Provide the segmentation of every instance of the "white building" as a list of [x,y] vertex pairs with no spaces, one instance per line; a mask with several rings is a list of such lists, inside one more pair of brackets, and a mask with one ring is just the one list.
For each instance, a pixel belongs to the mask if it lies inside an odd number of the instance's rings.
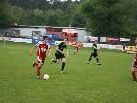
[[21,26],[23,25],[19,26],[11,27],[7,29],[0,29],[0,32],[3,32],[1,34],[14,36],[21,37],[32,37],[32,35],[45,35],[46,33],[46,31],[45,26]]
[[62,33],[68,33],[72,34],[76,33],[77,35],[77,39],[74,39],[81,42],[84,42],[85,38],[86,35],[87,37],[88,32],[87,34],[86,28],[82,28],[70,27],[60,27],[44,26],[32,26],[20,25],[18,26],[11,27],[8,29],[0,29],[0,32],[4,32],[1,34],[11,35],[9,36],[16,37],[21,37],[28,38],[32,38],[32,36],[36,36],[48,34],[53,33],[58,34],[62,36],[65,35]]

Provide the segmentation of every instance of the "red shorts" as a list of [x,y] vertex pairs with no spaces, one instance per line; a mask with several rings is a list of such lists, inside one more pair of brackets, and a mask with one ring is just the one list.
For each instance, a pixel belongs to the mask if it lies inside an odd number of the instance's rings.
[[37,56],[37,59],[38,63],[44,64],[44,63],[46,56]]
[[79,48],[77,47],[75,47],[75,51],[78,52],[79,50]]
[[137,62],[133,62],[132,66],[133,68],[132,69],[137,72]]
[[137,72],[137,68],[136,67],[132,67],[132,70],[136,72]]

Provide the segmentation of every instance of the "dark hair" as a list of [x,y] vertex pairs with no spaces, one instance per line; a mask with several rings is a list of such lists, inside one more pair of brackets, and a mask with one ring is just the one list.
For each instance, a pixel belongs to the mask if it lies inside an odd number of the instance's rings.
[[49,37],[47,36],[43,36],[43,40],[44,40]]

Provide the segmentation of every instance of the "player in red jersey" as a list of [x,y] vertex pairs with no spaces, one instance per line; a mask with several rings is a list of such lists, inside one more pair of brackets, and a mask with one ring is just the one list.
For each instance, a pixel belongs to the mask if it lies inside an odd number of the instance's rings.
[[79,52],[80,44],[81,43],[77,43],[73,45],[74,49],[74,55],[78,53]]
[[[132,70],[131,68],[132,72],[132,76],[134,81],[137,81],[136,73],[137,71],[137,50],[135,56],[132,66]],[[136,37],[135,44],[136,42],[136,48],[137,46],[137,39]]]
[[48,37],[46,36],[44,36],[42,41],[40,41],[35,45],[33,46],[30,52],[30,54],[31,56],[34,50],[35,48],[36,50],[36,46],[38,48],[37,53],[37,62],[33,62],[33,67],[36,67],[36,71],[37,79],[40,79],[40,71],[44,63],[46,57],[46,53],[49,49],[49,56],[51,52],[50,46],[48,42]]

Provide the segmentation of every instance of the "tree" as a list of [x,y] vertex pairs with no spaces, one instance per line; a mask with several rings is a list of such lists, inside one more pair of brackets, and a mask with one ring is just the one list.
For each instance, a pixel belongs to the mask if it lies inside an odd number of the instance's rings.
[[63,20],[62,18],[62,20],[60,19],[62,14],[62,10],[61,12],[58,8],[58,10],[50,10],[46,11],[47,16],[47,20],[46,24],[52,26],[60,26],[60,25]]
[[61,26],[69,26],[72,22],[72,25],[79,27],[85,25],[83,21],[83,14],[79,13],[81,12],[77,10],[79,2],[80,1],[65,0],[67,1],[57,0],[9,0],[11,5],[12,5],[12,22],[17,22],[18,24],[29,25],[44,25]]
[[47,21],[46,17],[47,17],[43,11],[39,9],[35,9],[33,12],[33,15],[31,20],[33,20],[33,24],[31,25],[45,25],[46,23],[46,19]]
[[71,16],[71,24],[70,22],[71,26],[76,27],[85,27],[86,23],[85,15],[81,12],[81,8],[79,3],[77,3],[78,1],[73,2],[76,3],[71,9],[70,7],[71,13],[70,12]]
[[105,35],[110,35],[117,34],[121,32],[131,32],[133,28],[132,29],[134,22],[134,14],[135,5],[137,0],[104,0],[87,0],[82,6],[82,11],[85,15],[87,17],[88,25],[91,29],[96,30],[94,31],[98,34]]
[[9,11],[11,11],[10,7],[8,3],[8,0],[0,0],[0,27],[3,28],[1,27],[6,27],[10,25],[11,24],[10,15],[11,17],[11,12]]
[[13,6],[11,8],[11,19],[12,23],[23,24],[24,23],[25,15],[26,15],[24,11],[21,7]]

